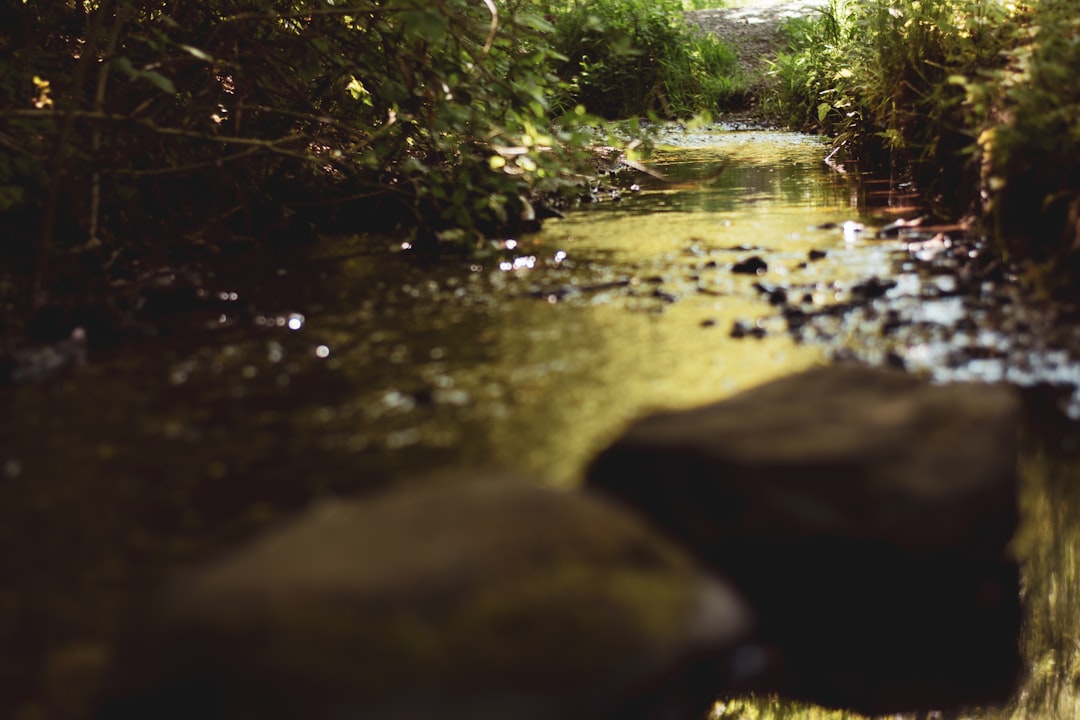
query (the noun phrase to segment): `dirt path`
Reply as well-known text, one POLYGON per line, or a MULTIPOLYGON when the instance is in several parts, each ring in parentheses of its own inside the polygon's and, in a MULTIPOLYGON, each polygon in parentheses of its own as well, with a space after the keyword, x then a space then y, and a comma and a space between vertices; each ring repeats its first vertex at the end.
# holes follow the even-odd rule
POLYGON ((826 0, 735 0, 730 7, 687 12, 686 17, 691 25, 718 36, 738 53, 742 65, 752 77, 754 85, 760 84, 766 66, 766 59, 773 57, 783 43, 779 30, 782 23, 790 18, 810 16, 826 4, 826 0))

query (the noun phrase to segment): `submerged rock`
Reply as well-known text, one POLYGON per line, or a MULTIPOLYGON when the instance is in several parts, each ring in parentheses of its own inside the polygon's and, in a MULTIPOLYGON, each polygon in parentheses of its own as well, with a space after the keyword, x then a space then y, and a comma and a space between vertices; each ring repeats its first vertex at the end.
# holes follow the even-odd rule
POLYGON ((397 493, 367 501, 338 501, 318 506, 216 561, 175 578, 161 593, 119 664, 103 719, 210 719, 430 718, 476 720, 630 717, 696 718, 740 668, 731 659, 752 628, 749 613, 731 590, 702 571, 691 557, 632 513, 604 498, 506 482, 449 484, 397 493))
POLYGON ((731 273, 739 274, 762 275, 766 273, 768 269, 767 263, 759 256, 755 255, 734 264, 731 269, 731 273))
POLYGON ((951 707, 1004 700, 1011 692, 1021 666, 1017 642, 1020 620, 1017 565, 1006 550, 1017 521, 1017 399, 1004 387, 967 384, 935 386, 901 373, 849 365, 818 369, 759 387, 712 406, 645 417, 598 457, 588 471, 588 484, 626 502, 694 551, 744 593, 758 613, 761 638, 783 661, 783 670, 762 689, 871 714, 951 707))

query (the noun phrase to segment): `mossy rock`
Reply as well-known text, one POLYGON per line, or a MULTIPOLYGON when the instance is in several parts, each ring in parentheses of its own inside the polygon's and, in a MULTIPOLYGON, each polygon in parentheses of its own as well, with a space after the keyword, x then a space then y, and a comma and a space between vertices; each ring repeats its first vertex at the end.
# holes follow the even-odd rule
POLYGON ((775 672, 761 689, 870 715, 951 708, 1008 701, 1022 667, 1017 644, 1021 621, 1018 565, 1008 549, 1017 525, 1019 400, 1009 387, 968 383, 937 385, 904 373, 855 365, 818 368, 774 381, 707 406, 641 418, 592 462, 586 484, 638 510, 727 578, 746 597, 757 614, 759 638, 775 657, 775 672))
POLYGON ((326 502, 218 560, 179 575, 162 590, 137 638, 121 657, 104 718, 298 718, 562 718, 648 715, 651 708, 681 706, 690 718, 723 689, 728 659, 750 630, 749 614, 733 593, 635 515, 602 498, 492 478, 485 482, 445 483, 368 500, 326 502))

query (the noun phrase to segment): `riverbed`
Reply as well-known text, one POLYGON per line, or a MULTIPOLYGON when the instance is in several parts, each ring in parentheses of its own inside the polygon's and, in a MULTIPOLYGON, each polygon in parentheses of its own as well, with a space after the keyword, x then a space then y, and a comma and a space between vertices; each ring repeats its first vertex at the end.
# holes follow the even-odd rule
MULTIPOLYGON (((1032 615, 1024 642, 1034 670, 1013 708, 974 712, 972 717, 1075 718, 1080 711, 1080 464, 1069 400, 1079 379, 1070 353, 1045 339, 964 359, 940 349, 956 341, 960 320, 974 315, 940 272, 922 272, 918 258, 946 240, 896 234, 880 240, 877 229, 923 212, 911 189, 896 181, 883 186, 827 165, 822 141, 788 132, 718 129, 667 135, 651 163, 664 179, 624 170, 581 192, 591 200, 533 234, 493 242, 475 257, 419 261, 400 237, 342 237, 284 251, 267 264, 225 261, 206 283, 212 294, 163 333, 91 353, 85 364, 48 379, 2 390, 0 429, 0 648, 0 716, 39 720, 83 719, 115 638, 146 588, 171 567, 207 556, 322 497, 383 492, 433 470, 502 467, 561 487, 577 485, 588 461, 632 420, 648 412, 712 402, 774 378, 841 358, 896 365, 944 379, 1007 380, 1034 387, 1023 462, 1025 520, 1015 549, 1026 563, 1025 596, 1032 615), (1009 358, 1034 354, 1049 360, 1021 373, 1009 358), (921 334, 882 330, 889 317, 921 334), (793 325, 793 305, 811 319, 793 325), (843 314, 825 310, 842 302, 851 305, 843 314)), ((815 709, 755 703, 720 706, 725 717, 816 715, 815 709)), ((978 348, 1005 342, 989 311, 969 333, 978 348)))

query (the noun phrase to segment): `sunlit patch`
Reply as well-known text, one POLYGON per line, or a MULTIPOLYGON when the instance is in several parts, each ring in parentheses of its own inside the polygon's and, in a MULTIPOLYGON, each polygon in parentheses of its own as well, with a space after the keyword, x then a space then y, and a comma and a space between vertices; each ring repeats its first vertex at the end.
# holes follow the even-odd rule
MULTIPOLYGON (((707 716, 708 720, 762 720, 783 717, 795 720, 855 720, 862 717, 849 711, 833 710, 813 705, 788 701, 769 696, 739 698, 716 702, 707 716)), ((928 720, 940 720, 940 713, 930 712, 923 716, 928 720)), ((897 720, 903 716, 889 716, 889 720, 897 720)))
POLYGON ((855 242, 860 238, 865 230, 865 226, 861 223, 854 221, 846 221, 841 225, 843 237, 846 242, 855 242))
POLYGON ((433 398, 436 403, 446 405, 463 406, 469 404, 472 398, 468 392, 458 389, 446 389, 436 391, 433 398))
POLYGON ((42 109, 51 108, 54 103, 50 96, 51 90, 51 82, 34 75, 33 81, 37 94, 36 98, 33 100, 33 104, 36 109, 42 109))
POLYGON ((386 446, 390 449, 399 449, 420 443, 421 438, 421 434, 419 430, 415 428, 410 428, 405 430, 390 433, 386 438, 386 446))
POLYGON ((441 374, 431 379, 432 384, 439 388, 449 388, 454 386, 455 382, 453 377, 449 375, 441 374))
POLYGON ((387 409, 405 412, 410 411, 415 408, 416 402, 412 396, 396 390, 392 390, 384 393, 381 399, 382 405, 387 409))
POLYGON ((330 348, 326 345, 320 345, 316 347, 315 352, 316 357, 323 359, 330 357, 330 348))
POLYGON ((499 269, 505 272, 527 269, 533 269, 536 265, 537 257, 531 256, 523 256, 515 258, 511 261, 504 261, 499 264, 499 269))
POLYGON ((302 314, 296 313, 290 313, 287 318, 287 325, 288 329, 295 331, 302 329, 305 322, 305 318, 302 314))

